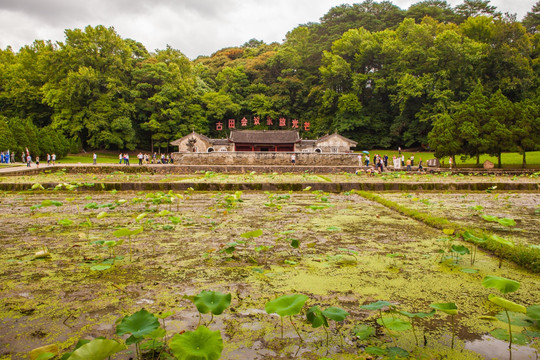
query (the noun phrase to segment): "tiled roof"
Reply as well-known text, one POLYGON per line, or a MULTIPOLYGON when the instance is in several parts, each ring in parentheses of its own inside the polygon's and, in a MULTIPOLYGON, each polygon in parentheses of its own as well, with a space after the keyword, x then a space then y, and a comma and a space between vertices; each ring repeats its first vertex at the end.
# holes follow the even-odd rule
POLYGON ((295 143, 300 141, 299 135, 297 131, 285 130, 244 130, 240 131, 232 131, 230 134, 230 141, 236 143, 241 143, 262 144, 269 143, 274 144, 295 143))

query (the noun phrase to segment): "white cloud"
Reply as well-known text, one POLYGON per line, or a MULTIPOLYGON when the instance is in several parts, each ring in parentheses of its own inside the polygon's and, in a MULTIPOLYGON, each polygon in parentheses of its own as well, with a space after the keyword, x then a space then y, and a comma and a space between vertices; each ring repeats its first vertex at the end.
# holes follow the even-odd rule
MULTIPOLYGON (((344 3, 339 0, 275 0, 271 1, 223 0, 152 0, 90 0, 86 1, 70 0, 3 0, 0 6, 0 48, 10 45, 16 50, 25 45, 30 44, 36 39, 64 41, 64 30, 98 25, 113 26, 122 38, 131 38, 144 44, 149 51, 165 48, 167 44, 181 51, 189 57, 194 58, 199 55, 208 55, 225 47, 240 45, 252 38, 262 40, 268 43, 275 41, 281 42, 288 31, 301 24, 318 21, 332 7, 344 3)), ((492 0, 491 4, 497 6, 501 12, 518 13, 518 19, 522 18, 534 5, 535 0, 492 0)), ((395 4, 403 9, 419 1, 395 0, 395 4)), ((450 0, 449 3, 454 6, 463 2, 460 0, 450 0)))

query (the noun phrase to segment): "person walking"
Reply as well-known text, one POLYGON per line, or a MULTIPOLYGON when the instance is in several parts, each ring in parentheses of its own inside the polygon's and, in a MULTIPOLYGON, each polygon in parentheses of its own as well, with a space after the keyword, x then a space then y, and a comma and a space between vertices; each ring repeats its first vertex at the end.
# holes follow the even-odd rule
POLYGON ((124 159, 124 157, 122 153, 120 153, 118 159, 119 157, 119 164, 123 164, 122 163, 124 159))
POLYGON ((453 159, 451 155, 449 158, 449 166, 450 170, 452 169, 453 161, 453 159))
POLYGON ((39 168, 39 156, 36 156, 36 167, 39 168))
POLYGON ((369 166, 370 159, 369 154, 366 154, 365 158, 365 162, 366 166, 369 166))
POLYGON ((410 159, 411 161, 411 166, 414 166, 414 155, 411 155, 410 159))
POLYGON ((405 165, 405 158, 403 154, 402 153, 401 160, 401 166, 404 167, 405 165))
POLYGON ((25 163, 25 155, 24 150, 21 155, 21 162, 24 163, 25 163))
POLYGON ((362 159, 363 161, 362 156, 361 152, 358 156, 359 163, 359 167, 362 167, 363 166, 362 159))
POLYGON ((97 154, 95 153, 93 153, 93 165, 96 165, 97 163, 97 154))
POLYGON ((127 153, 126 152, 124 157, 125 161, 125 163, 128 167, 130 165, 129 160, 129 154, 127 153))
POLYGON ((137 156, 139 162, 139 166, 142 166, 143 162, 143 155, 141 151, 137 156))
POLYGON ((409 159, 407 159, 406 164, 406 169, 407 171, 411 171, 411 160, 409 159))
POLYGON ((31 160, 32 162, 31 157, 31 156, 29 153, 26 157, 27 167, 31 167, 31 160))
POLYGON ((293 153, 291 156, 291 162, 294 167, 296 163, 296 155, 293 153))
POLYGON ((418 171, 422 171, 423 169, 422 162, 422 158, 419 158, 418 169, 418 171))
POLYGON ((52 165, 54 166, 56 161, 56 155, 54 152, 51 156, 52 165))
POLYGON ((47 166, 50 166, 51 158, 51 156, 48 152, 47 154, 47 166))

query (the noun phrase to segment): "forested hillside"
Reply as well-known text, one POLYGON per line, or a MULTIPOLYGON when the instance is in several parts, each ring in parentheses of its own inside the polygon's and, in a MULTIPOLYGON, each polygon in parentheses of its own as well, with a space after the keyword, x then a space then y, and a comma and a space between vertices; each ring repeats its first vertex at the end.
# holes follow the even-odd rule
POLYGON ((65 30, 65 41, 57 43, 39 40, 16 51, 10 48, 0 51, 0 149, 22 151, 26 146, 35 154, 54 152, 60 154, 81 149, 140 149, 170 151, 168 143, 194 130, 212 137, 226 137, 230 119, 235 119, 236 128, 268 128, 266 118, 274 119, 272 128, 281 128, 278 119, 285 119, 288 129, 295 119, 304 138, 315 138, 335 131, 358 142, 361 149, 429 146, 439 155, 461 154, 472 157, 485 153, 495 155, 503 151, 528 151, 540 149, 539 79, 540 1, 520 22, 512 14, 501 14, 488 1, 468 0, 454 8, 440 0, 426 0, 403 10, 389 2, 366 2, 333 8, 316 22, 299 26, 288 32, 283 42, 269 44, 253 39, 240 46, 218 50, 211 56, 190 60, 179 50, 171 48, 150 52, 137 40, 125 39, 113 29, 100 26, 65 30), (254 118, 261 118, 260 125, 254 125, 254 118), (247 126, 240 125, 245 117, 247 126))

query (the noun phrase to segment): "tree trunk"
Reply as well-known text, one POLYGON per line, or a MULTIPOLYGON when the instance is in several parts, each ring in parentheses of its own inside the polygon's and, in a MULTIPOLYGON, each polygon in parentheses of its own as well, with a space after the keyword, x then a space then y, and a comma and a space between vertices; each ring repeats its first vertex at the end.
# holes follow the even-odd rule
POLYGON ((480 156, 477 152, 476 157, 476 165, 479 166, 480 164, 480 156))
POLYGON ((525 170, 526 166, 526 151, 523 151, 523 157, 522 168, 524 168, 525 170))
POLYGON ((151 134, 151 154, 155 153, 154 152, 153 136, 152 132, 151 134))

